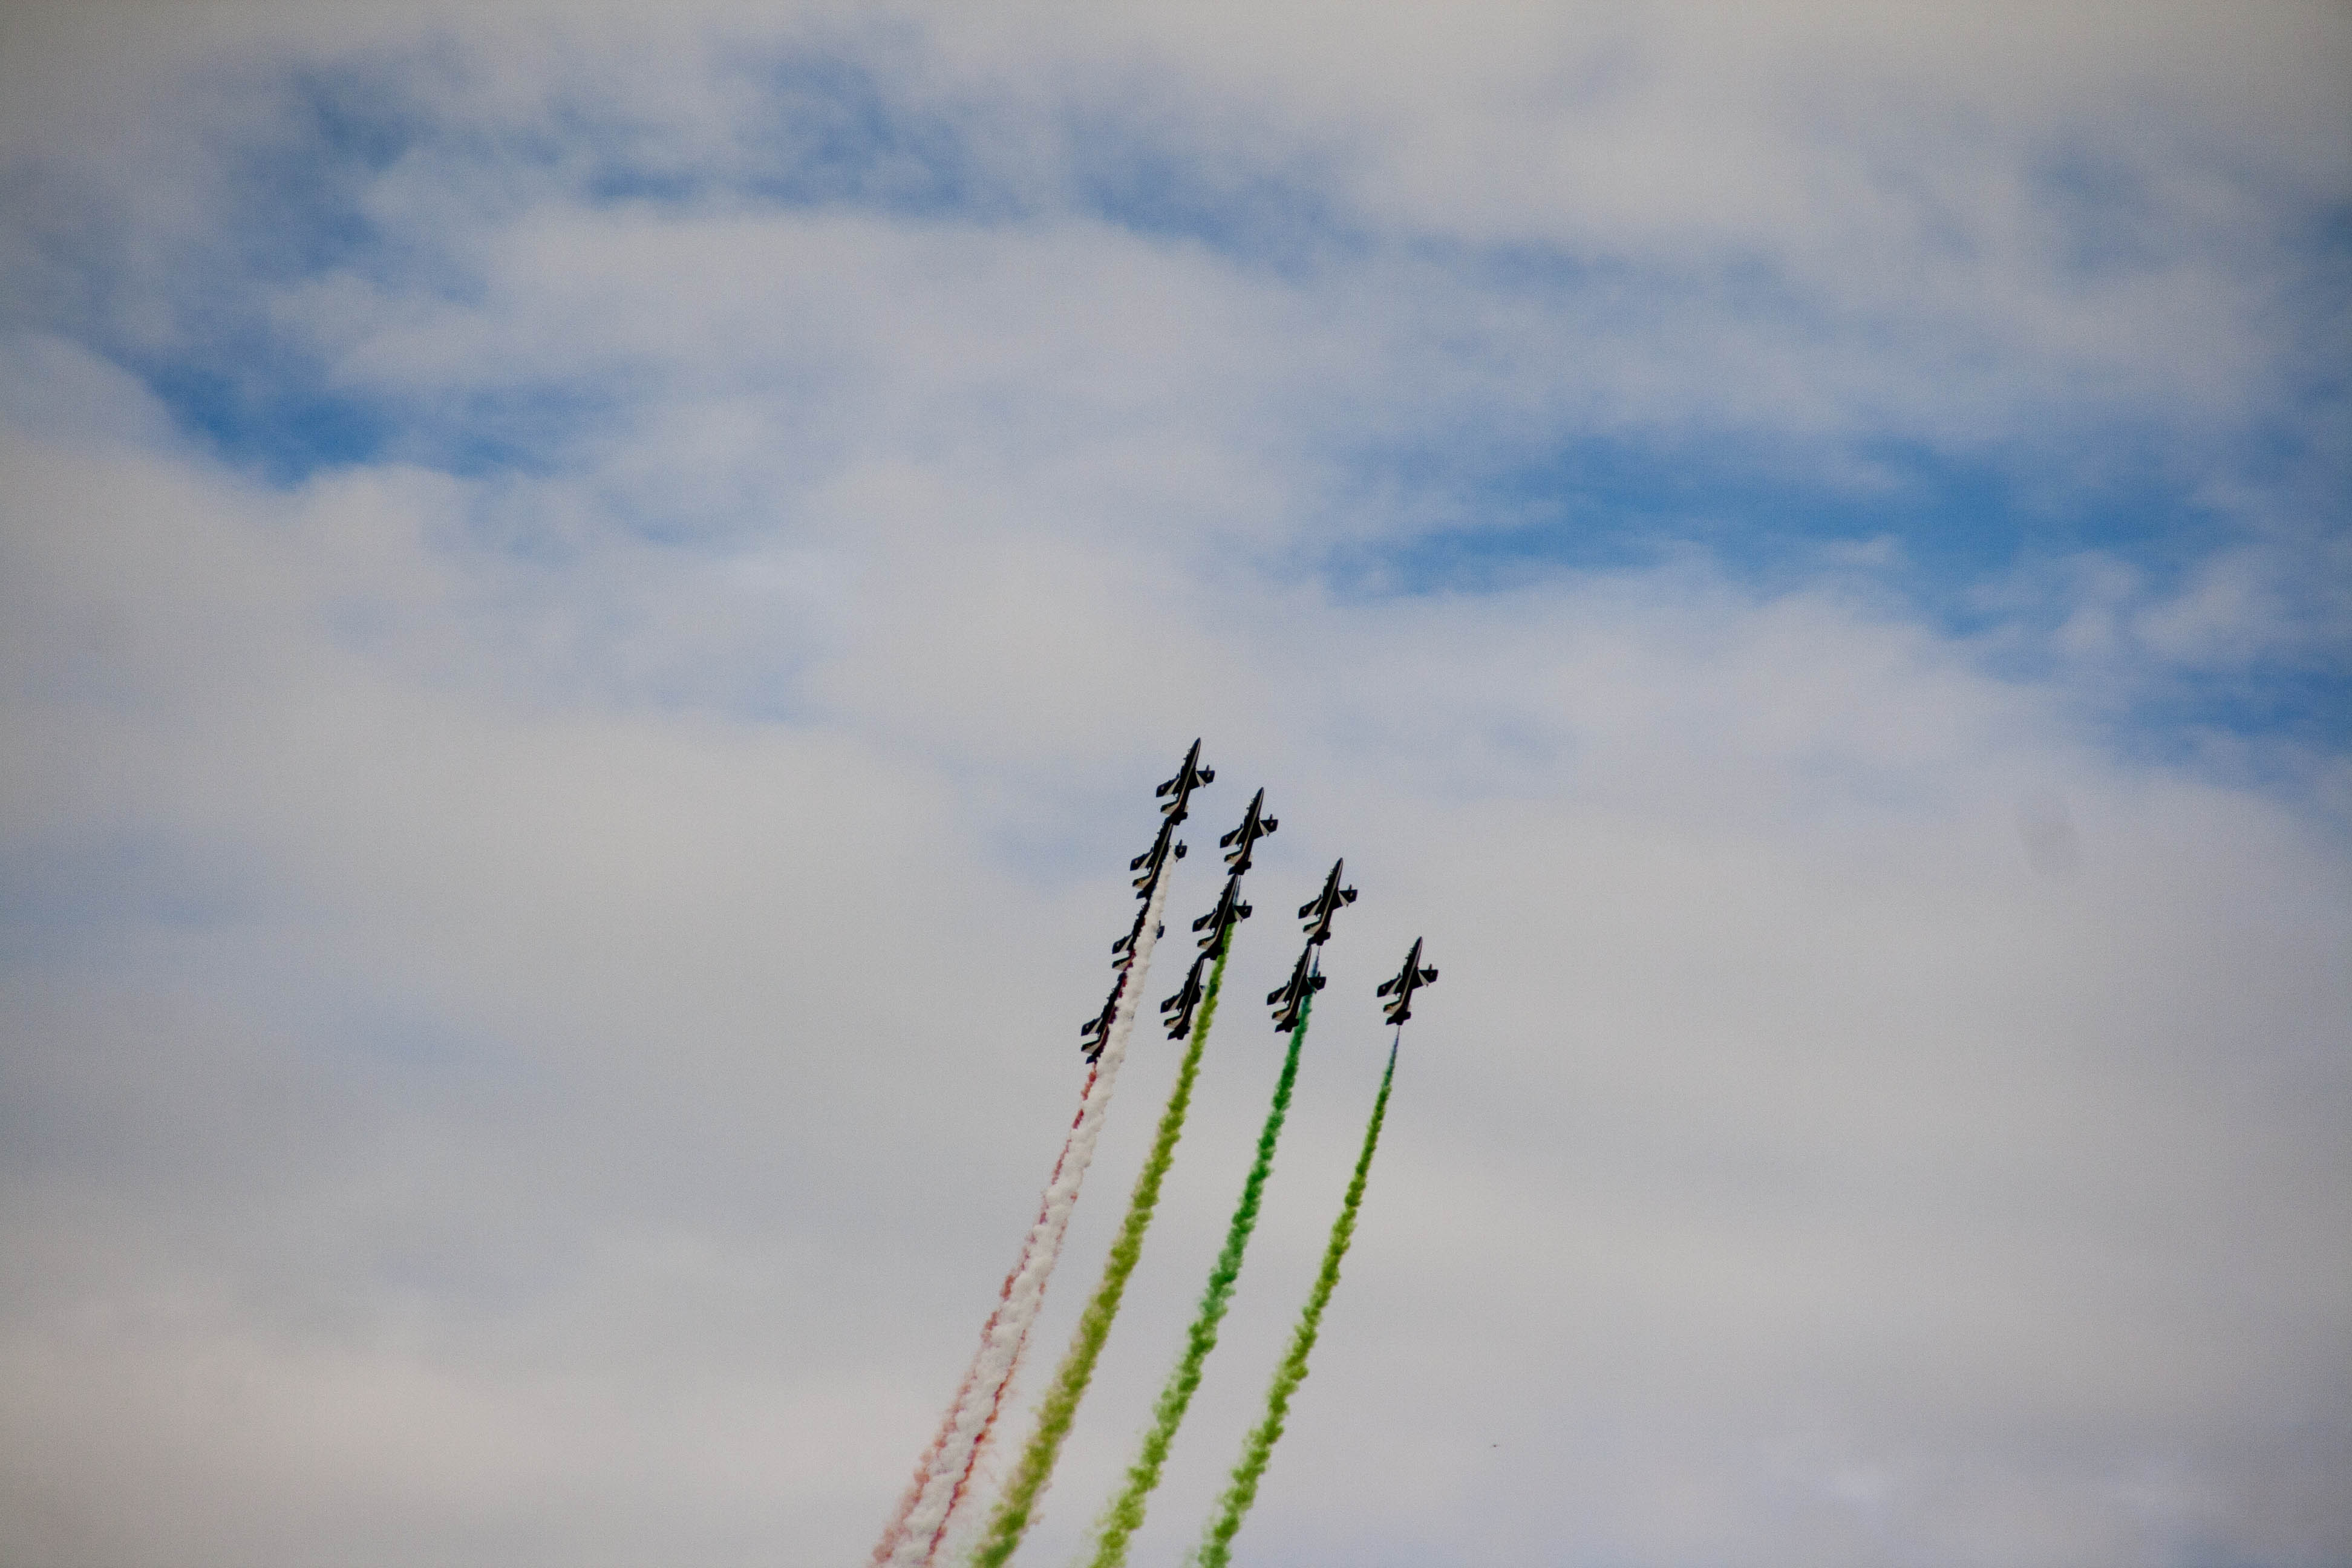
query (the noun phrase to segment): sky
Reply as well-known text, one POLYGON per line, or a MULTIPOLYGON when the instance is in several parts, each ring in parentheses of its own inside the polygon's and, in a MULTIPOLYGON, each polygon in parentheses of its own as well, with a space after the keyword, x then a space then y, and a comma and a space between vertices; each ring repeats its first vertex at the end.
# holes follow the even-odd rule
MULTIPOLYGON (((1276 817, 1164 1206, 1025 1560, 1067 1562, 1126 1461, 1219 1239, 1280 1055, 1256 999, 1289 969, 1295 907, 1340 855, 1362 897, 1339 921, 1263 1226, 1135 1560, 1176 1563, 1196 1537, 1314 1272, 1389 1046, 1371 990, 1419 936, 1444 978, 1417 1001, 1354 1249, 1237 1562, 1359 1568, 2336 1568, 2352 1556, 2352 12, 2340 5, 1344 5, 218 6, 110 0, 0 14, 0 1560, 31 1568, 698 1568, 862 1562, 955 1385, 1069 1120, 1156 784, 1197 734, 1211 764, 1170 904, 1187 922, 1216 896, 1212 842, 1262 784, 1276 817)), ((1049 1365, 1100 1262, 1177 1058, 1139 1037, 1039 1335, 1049 1365)))

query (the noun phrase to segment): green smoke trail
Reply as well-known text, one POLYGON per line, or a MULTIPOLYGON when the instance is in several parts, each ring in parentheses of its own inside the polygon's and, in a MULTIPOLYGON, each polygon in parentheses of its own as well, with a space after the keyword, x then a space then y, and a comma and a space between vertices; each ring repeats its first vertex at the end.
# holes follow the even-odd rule
POLYGON ((1001 1568, 1016 1551, 1033 1517, 1036 1500, 1049 1483, 1062 1447, 1119 1307, 1128 1279, 1137 1264, 1186 1116, 1205 1040, 1215 1014, 1230 940, 1213 963, 1180 1069, 1160 1122, 1155 1142, 1137 1180, 1127 1214, 1096 1290, 1085 1309, 1067 1351, 1037 1409, 1035 1428, 971 1560, 975 1568, 1001 1568))
POLYGON ((1090 1568, 1122 1568, 1130 1538, 1143 1521, 1147 1499, 1158 1483, 1168 1451, 1201 1380, 1203 1364, 1215 1344, 1258 1213, 1292 1093, 1312 999, 1311 991, 1302 1003, 1252 1166, 1181 1356, 1155 1405, 1153 1424, 1120 1491, 1098 1522, 1099 1538, 1090 1568))
POLYGON ((1228 1568, 1230 1543, 1255 1499, 1272 1450, 1283 1433, 1290 1398, 1307 1373, 1307 1360, 1317 1339, 1320 1319, 1339 1279, 1342 1259, 1349 1245, 1383 1121, 1397 1059, 1393 1045, 1368 1125, 1361 1152, 1328 1242, 1322 1265, 1284 1361, 1279 1364, 1269 1388, 1265 1417, 1250 1434, 1195 1558, 1200 1568, 1228 1568))

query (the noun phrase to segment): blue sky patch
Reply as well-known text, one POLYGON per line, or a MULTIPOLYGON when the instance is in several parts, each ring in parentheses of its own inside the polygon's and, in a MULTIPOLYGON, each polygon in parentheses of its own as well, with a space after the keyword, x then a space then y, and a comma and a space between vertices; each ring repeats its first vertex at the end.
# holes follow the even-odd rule
MULTIPOLYGON (((1015 221, 1046 200, 1155 240, 1193 242, 1245 268, 1266 268, 1304 287, 1357 278, 1367 259, 1403 260, 1423 286, 1634 333, 1694 300, 1728 317, 1849 338, 1882 328, 1837 317, 1761 250, 1714 246, 1682 268, 1546 244, 1465 244, 1437 234, 1376 236, 1343 204, 1337 153, 1268 137, 1247 156, 1189 129, 1181 104, 1065 105, 1056 110, 1063 182, 1009 183, 981 106, 918 94, 887 67, 819 50, 758 55, 728 68, 756 85, 755 107, 733 127, 738 166, 570 89, 512 124, 432 105, 419 87, 463 74, 429 49, 409 58, 285 73, 244 139, 223 149, 218 219, 158 283, 173 331, 134 341, 131 223, 75 222, 50 194, 37 235, 48 272, 32 310, 140 375, 182 428, 231 463, 288 486, 323 469, 401 460, 466 477, 558 474, 628 422, 659 386, 626 372, 393 395, 345 384, 271 312, 282 286, 350 270, 396 297, 464 297, 475 287, 448 235, 383 220, 371 205, 378 182, 396 170, 510 172, 451 186, 477 202, 697 203, 719 195, 784 206, 845 205, 904 216, 1015 221)), ((2129 563, 2146 596, 2177 591, 2200 562, 2243 537, 2244 521, 2216 510, 2216 489, 2268 500, 2308 533, 2344 529, 2352 462, 2341 346, 2352 314, 2352 214, 2336 207, 2307 221, 2283 268, 2299 281, 2282 297, 2302 321, 2257 412, 2208 428, 2085 410, 2055 427, 1960 449, 1899 427, 1829 438, 1685 426, 1646 440, 1552 430, 1490 437, 1475 395, 1444 414, 1444 429, 1340 455, 1351 503, 1416 521, 1391 543, 1340 548, 1317 567, 1340 595, 1489 592, 1557 572, 1637 571, 1694 548, 1737 581, 1767 594, 1857 568, 1956 637, 2058 619, 2063 609, 1989 591, 2052 563, 2093 551, 2129 563), (1866 564, 1854 552, 1885 540, 1895 549, 1866 564)), ((2085 277, 2149 269, 2164 215, 2141 170, 2111 152, 2062 145, 2028 169, 2034 206, 2058 229, 2064 265, 2085 277)), ((2168 701, 2180 721, 2340 737, 2326 662, 2308 658, 2259 700, 2227 680, 2168 701)))

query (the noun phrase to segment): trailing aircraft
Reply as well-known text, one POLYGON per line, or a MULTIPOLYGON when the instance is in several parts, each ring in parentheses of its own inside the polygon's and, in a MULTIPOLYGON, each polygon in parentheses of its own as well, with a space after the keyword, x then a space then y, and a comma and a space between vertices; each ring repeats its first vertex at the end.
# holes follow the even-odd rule
POLYGON ((1344 862, 1337 859, 1319 895, 1299 908, 1298 914, 1304 921, 1308 944, 1320 944, 1330 935, 1332 919, 1339 908, 1356 900, 1358 894, 1354 888, 1343 889, 1339 886, 1344 862))
POLYGON ((1234 924, 1251 916, 1254 908, 1239 900, 1240 873, 1236 872, 1226 883, 1213 910, 1192 922, 1192 929, 1196 931, 1208 931, 1198 942, 1207 957, 1213 958, 1222 954, 1234 924))
POLYGON ((1128 976, 1123 972, 1114 984, 1100 1014, 1087 1021, 1082 1027, 1082 1055, 1091 1063, 1098 1058, 1107 1043, 1109 1030, 1116 1017, 1128 976))
POLYGON ((1195 1009, 1204 996, 1203 973, 1212 954, 1204 952, 1196 957, 1179 992, 1162 1001, 1158 1007, 1161 1014, 1174 1016, 1167 1020, 1169 1039, 1182 1039, 1192 1028, 1195 1009))
POLYGON ((1311 944, 1303 950, 1288 981, 1267 994, 1267 1002, 1274 1011, 1274 1022, 1277 1032, 1286 1032, 1296 1027, 1309 996, 1328 984, 1315 964, 1318 950, 1311 944))
POLYGON ((1410 1018, 1410 1003, 1414 989, 1436 981, 1439 972, 1433 967, 1421 967, 1423 939, 1417 938, 1398 973, 1376 988, 1376 995, 1391 998, 1383 1005, 1387 1022, 1401 1025, 1410 1018))
POLYGON ((1129 869, 1136 874, 1133 883, 1139 898, 1148 898, 1153 881, 1171 859, 1181 859, 1186 854, 1186 846, 1173 839, 1173 833, 1181 816, 1171 816, 1164 819, 1151 847, 1130 861, 1129 869))
POLYGON ((1251 867, 1253 847, 1257 840, 1275 832, 1279 826, 1276 818, 1261 816, 1265 791, 1262 787, 1254 796, 1240 825, 1219 839, 1220 847, 1230 847, 1224 859, 1236 876, 1245 871, 1251 867))
MULTIPOLYGON (((1149 904, 1138 910, 1135 921, 1129 931, 1111 944, 1113 969, 1124 971, 1131 963, 1142 931, 1149 908, 1149 904)), ((1155 938, 1165 933, 1164 922, 1155 934, 1155 938)))

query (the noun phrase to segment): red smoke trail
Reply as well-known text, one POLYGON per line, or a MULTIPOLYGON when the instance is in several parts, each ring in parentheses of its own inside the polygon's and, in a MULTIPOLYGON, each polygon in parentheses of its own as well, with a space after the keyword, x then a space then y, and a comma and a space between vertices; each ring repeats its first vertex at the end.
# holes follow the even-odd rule
MULTIPOLYGON (((976 1357, 950 1402, 941 1427, 921 1457, 910 1482, 871 1559, 874 1568, 885 1568, 905 1542, 908 1521, 921 1499, 928 1479, 940 1457, 954 1436, 957 1413, 967 1406, 981 1373, 981 1360, 976 1357)), ((1041 1196, 1040 1215, 1024 1237, 1022 1249, 1001 1288, 999 1301, 982 1328, 982 1343, 984 1348, 993 1338, 1018 1279, 1027 1268, 1045 1215, 1045 1199, 1041 1196)), ((1098 1061, 1091 1065, 1081 1091, 1080 1105, 1045 1187, 1048 1194, 1058 1182, 1084 1112, 1085 1100, 1092 1091, 1100 1069, 1098 1061)), ((982 1444, 997 1415, 993 1404, 981 1436, 982 1444)), ((936 1551, 945 1529, 944 1522, 925 1553, 927 1557, 936 1551)), ((959 1498, 964 1483, 958 1482, 959 1498)))
MULTIPOLYGON (((951 1493, 947 1512, 931 1539, 926 1559, 936 1556, 993 1433, 1013 1381, 1009 1375, 995 1389, 969 1459, 951 1493)), ((1015 1282, 1027 1267, 1034 1249, 1034 1238, 1045 1223, 1051 1198, 1041 1198, 1041 1208, 1020 1257, 1001 1290, 1000 1302, 982 1335, 985 1343, 1013 1296, 1015 1282)), ((1080 1104, 1045 1190, 1049 1195, 1057 1184, 1085 1118, 1086 1103, 1100 1073, 1099 1062, 1090 1065, 1080 1104)), ((1013 1353, 1014 1371, 1025 1352, 1030 1324, 1024 1323, 1013 1353)), ((967 1373, 967 1389, 974 1374, 967 1373)), ((1123 988, 1131 977, 1122 976, 1123 988)))
POLYGON ((925 1568, 934 1560, 969 1489, 983 1441, 997 1418, 1042 1303, 1122 1064, 1164 910, 1168 882, 1164 876, 1155 878, 1095 1068, 1089 1074, 1079 1110, 1013 1271, 984 1331, 982 1344, 935 1442, 929 1447, 911 1504, 904 1503, 873 1554, 877 1568, 925 1568))

